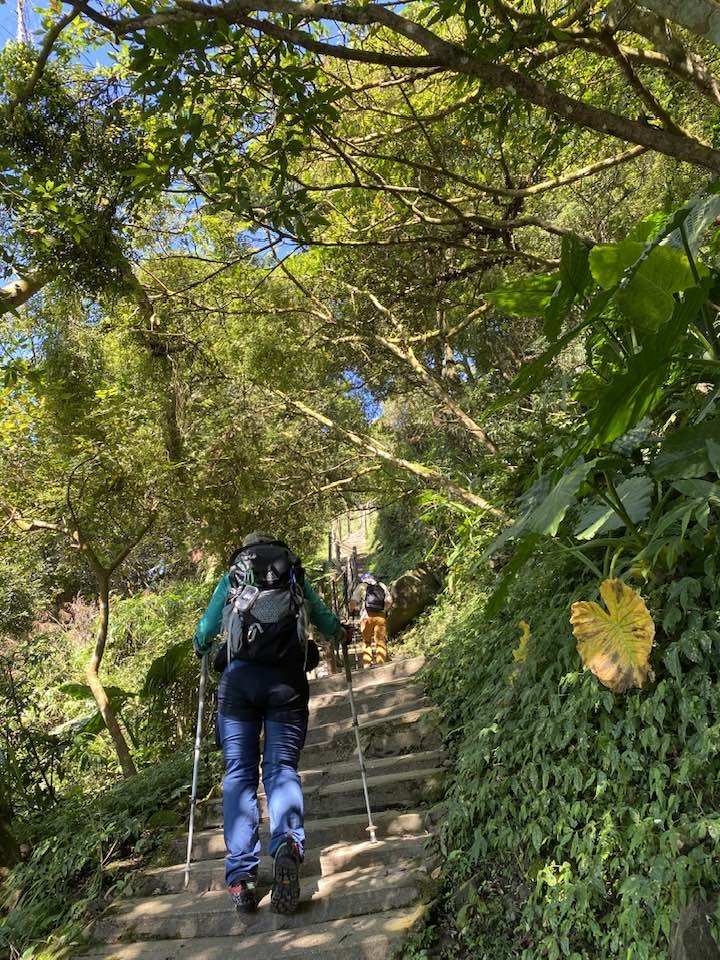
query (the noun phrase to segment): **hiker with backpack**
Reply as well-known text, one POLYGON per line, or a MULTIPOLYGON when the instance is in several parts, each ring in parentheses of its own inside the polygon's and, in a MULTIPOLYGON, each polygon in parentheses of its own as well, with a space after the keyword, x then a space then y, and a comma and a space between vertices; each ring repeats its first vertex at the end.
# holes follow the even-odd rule
POLYGON ((367 573, 360 576, 360 581, 350 600, 350 610, 354 612, 360 611, 360 628, 363 641, 363 666, 382 665, 387 661, 387 639, 386 616, 392 602, 392 598, 389 588, 371 573, 367 573))
POLYGON ((220 580, 193 636, 193 646, 199 657, 209 653, 214 638, 222 631, 222 639, 213 663, 222 672, 217 695, 217 737, 224 754, 223 807, 225 841, 227 850, 225 880, 237 912, 253 913, 258 906, 257 881, 260 848, 257 791, 259 783, 260 735, 264 727, 262 771, 270 822, 269 854, 273 859, 272 907, 277 913, 292 914, 297 908, 300 894, 299 868, 304 856, 303 799, 298 766, 307 731, 309 690, 306 672, 318 666, 319 650, 307 635, 310 622, 329 640, 341 639, 345 629, 307 581, 299 558, 281 541, 257 531, 245 537, 241 547, 232 555, 229 571, 220 580))

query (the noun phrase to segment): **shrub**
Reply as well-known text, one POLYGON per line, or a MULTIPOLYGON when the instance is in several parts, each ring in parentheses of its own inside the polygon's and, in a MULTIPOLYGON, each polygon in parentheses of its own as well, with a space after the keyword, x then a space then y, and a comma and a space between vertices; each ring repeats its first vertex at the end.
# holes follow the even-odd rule
MULTIPOLYGON (((30 823, 25 840, 33 844, 31 856, 12 870, 2 888, 0 941, 26 960, 76 955, 74 948, 82 939, 82 930, 92 914, 103 908, 111 898, 132 892, 133 870, 158 853, 166 840, 185 825, 193 760, 188 749, 111 788, 101 788, 93 795, 83 794, 69 795, 48 815, 30 823), (116 861, 124 860, 120 870, 116 861)), ((201 765, 201 792, 208 789, 213 779, 213 757, 201 765)))
MULTIPOLYGON (((443 957, 543 960, 623 957, 627 960, 657 960, 667 957, 670 930, 682 906, 695 895, 706 899, 720 884, 716 842, 720 832, 720 699, 717 690, 720 637, 717 584, 712 563, 704 576, 655 587, 646 598, 659 630, 650 663, 655 675, 643 689, 616 696, 582 668, 569 623, 569 604, 597 589, 549 557, 543 557, 514 589, 503 613, 490 621, 482 614, 487 591, 467 581, 434 611, 421 635, 426 651, 439 654, 428 674, 431 690, 446 715, 457 764, 439 840, 446 864, 433 920, 435 940, 443 957), (511 651, 518 646, 520 619, 531 624, 525 661, 515 662, 511 651)), ((419 955, 417 942, 408 946, 407 957, 419 955)))

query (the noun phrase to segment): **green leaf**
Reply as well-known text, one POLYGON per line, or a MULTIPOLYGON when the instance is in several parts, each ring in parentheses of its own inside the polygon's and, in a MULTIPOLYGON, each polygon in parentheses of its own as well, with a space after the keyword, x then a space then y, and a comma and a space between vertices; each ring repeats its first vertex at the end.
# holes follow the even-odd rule
POLYGON ((188 643, 183 640, 169 648, 164 654, 152 661, 148 671, 142 691, 141 696, 146 697, 156 696, 178 680, 184 668, 188 662, 188 643))
POLYGON ((718 451, 720 443, 720 419, 714 419, 679 429, 664 440, 656 457, 651 466, 651 473, 658 479, 688 479, 702 477, 711 472, 718 472, 718 451))
POLYGON ((621 284, 616 296, 618 305, 626 316, 644 328, 655 329, 667 320, 673 310, 675 302, 673 294, 694 286, 696 282, 690 265, 684 252, 668 245, 656 246, 646 252, 645 243, 627 240, 617 244, 595 247, 590 253, 590 266, 593 276, 600 285, 606 288, 621 284), (632 275, 624 277, 629 269, 632 275))
POLYGON ((589 255, 589 265, 593 277, 600 286, 608 289, 616 285, 622 278, 626 270, 638 261, 645 254, 646 247, 644 243, 637 241, 625 240, 620 243, 593 247, 589 255))
POLYGON ((563 322, 567 317, 574 301, 574 295, 559 281, 545 310, 543 331, 550 342, 556 339, 560 331, 563 322))
POLYGON ((712 500, 716 502, 720 502, 720 484, 701 479, 686 479, 677 481, 672 484, 673 489, 692 499, 702 502, 706 502, 712 500))
MULTIPOLYGON (((648 476, 629 477, 617 486, 617 492, 620 500, 631 521, 636 524, 646 519, 650 512, 654 485, 648 476)), ((575 528, 575 535, 578 540, 589 540, 596 536, 624 527, 626 522, 616 511, 602 502, 596 500, 588 505, 575 528)))
POLYGON ((617 301, 624 314, 645 328, 655 329, 665 322, 674 309, 675 299, 673 294, 695 286, 695 279, 690 265, 684 253, 668 246, 660 246, 655 248, 641 265, 629 284, 617 293, 617 301))
POLYGON ((674 644, 668 648, 663 658, 663 660, 669 672, 679 683, 682 679, 682 669, 680 665, 678 650, 677 645, 674 644))
POLYGON ((504 603, 510 588, 517 576, 533 553, 540 538, 538 534, 530 534, 520 542, 511 560, 503 568, 500 582, 495 590, 488 600, 485 609, 485 616, 490 617, 497 613, 504 603))
POLYGON ((546 498, 525 517, 520 521, 526 531, 553 536, 557 533, 558 528, 569 508, 574 504, 577 491, 594 467, 595 460, 586 462, 581 459, 568 470, 551 490, 546 498))
POLYGON ((104 722, 98 710, 81 717, 65 721, 52 729, 51 734, 59 739, 74 738, 80 734, 97 735, 104 729, 104 722))
POLYGON ((646 242, 652 239, 668 220, 667 214, 663 212, 655 212, 645 217, 637 223, 628 235, 627 240, 646 242))
POLYGON ((612 447, 613 452, 617 453, 623 457, 627 458, 635 451, 645 446, 649 445, 653 430, 652 418, 645 417, 623 435, 613 442, 612 447))
MULTIPOLYGON (((586 329, 595 318, 595 316, 586 315, 585 319, 551 345, 533 361, 524 365, 513 380, 512 387, 517 393, 512 393, 509 402, 506 397, 501 403, 512 402, 513 397, 517 398, 525 395, 535 389, 546 377, 555 358, 586 329)), ((609 299, 609 295, 605 291, 602 295, 605 305, 609 299)))
POLYGON ((479 416, 480 420, 487 419, 493 414, 529 394, 547 378, 556 357, 571 343, 579 337, 582 333, 603 311, 612 298, 612 291, 603 290, 593 298, 586 310, 583 320, 553 343, 534 360, 522 366, 511 385, 511 389, 485 408, 479 416))
POLYGON ((582 294, 591 278, 589 263, 589 250, 587 245, 574 235, 563 236, 561 250, 560 275, 562 283, 575 295, 582 294))
POLYGON ((510 539, 519 539, 529 534, 556 536, 555 535, 568 510, 575 502, 577 490, 595 466, 596 460, 586 462, 580 458, 541 499, 531 498, 531 506, 513 525, 502 532, 488 548, 483 556, 487 557, 495 553, 510 539))
POLYGON ((544 331, 549 340, 555 340, 559 334, 562 323, 576 297, 584 291, 591 278, 589 266, 589 252, 587 246, 574 236, 564 236, 562 242, 562 246, 559 281, 545 310, 544 331))
POLYGON ((542 315, 557 285, 558 280, 557 276, 549 274, 538 274, 519 278, 497 288, 486 295, 486 299, 500 311, 510 316, 527 317, 538 317, 542 315))
MULTIPOLYGON (((707 228, 715 222, 720 213, 720 196, 714 191, 717 187, 717 180, 713 188, 706 189, 692 197, 677 214, 683 215, 682 223, 687 244, 693 255, 697 253, 700 247, 707 228)), ((668 245, 684 251, 684 243, 679 226, 669 234, 664 242, 668 245)))
MULTIPOLYGON (((646 337, 640 352, 630 357, 625 370, 617 375, 600 391, 597 405, 588 415, 589 434, 587 442, 590 448, 608 443, 620 437, 656 407, 663 394, 663 388, 681 344, 689 322, 696 317, 707 296, 705 286, 695 288, 687 293, 684 300, 676 303, 672 320, 655 335, 646 337)), ((589 449, 584 446, 579 449, 589 449)))
POLYGON ((647 345, 642 352, 631 358, 626 371, 612 380, 602 391, 597 405, 588 417, 590 445, 599 447, 618 438, 656 406, 663 394, 663 386, 671 368, 671 360, 664 356, 658 356, 651 346, 647 345))
POLYGON ((93 699, 93 695, 90 687, 84 684, 76 683, 67 683, 59 687, 60 691, 75 700, 84 700, 93 699))
MULTIPOLYGON (((77 683, 67 683, 62 685, 58 688, 61 692, 75 700, 81 701, 94 699, 92 691, 88 685, 77 683)), ((121 704, 125 701, 135 696, 135 694, 122 688, 114 686, 106 686, 105 691, 113 706, 117 703, 121 704)))

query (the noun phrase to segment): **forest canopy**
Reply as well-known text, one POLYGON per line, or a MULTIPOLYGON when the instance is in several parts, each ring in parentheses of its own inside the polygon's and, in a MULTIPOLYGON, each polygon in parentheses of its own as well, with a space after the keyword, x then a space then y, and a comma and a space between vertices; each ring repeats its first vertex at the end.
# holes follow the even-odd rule
MULTIPOLYGON (((9 860, 19 857, 18 824, 52 807, 78 778, 142 775, 187 726, 189 667, 180 643, 205 598, 203 588, 247 530, 271 527, 310 556, 322 549, 330 518, 369 501, 379 507, 388 531, 404 528, 408 559, 437 561, 449 587, 483 596, 476 615, 495 630, 532 579, 559 570, 564 628, 578 669, 587 664, 594 684, 634 698, 682 676, 684 659, 698 665, 710 654, 720 492, 720 273, 720 18, 715 0, 448 0, 397 4, 253 0, 103 3, 52 3, 33 42, 8 42, 0 53, 0 268, 0 634, 7 701, 0 814, 9 860), (61 662, 42 663, 49 623, 74 604, 90 611, 71 652, 67 688, 41 723, 42 703, 63 683, 61 662), (159 675, 178 683, 178 715, 159 717, 151 693, 159 675), (170 591, 137 611, 161 567, 170 591), (138 669, 116 683, 124 649, 138 669), (43 732, 36 742, 25 734, 30 714, 43 732), (579 648, 571 640, 570 602, 579 648), (617 625, 629 610, 629 634, 617 625)), ((520 687, 536 627, 528 625, 508 690, 520 687)), ((713 888, 710 853, 692 883, 713 888)), ((437 681, 452 701, 457 675, 437 681)), ((622 956, 597 934, 604 956, 622 956)))

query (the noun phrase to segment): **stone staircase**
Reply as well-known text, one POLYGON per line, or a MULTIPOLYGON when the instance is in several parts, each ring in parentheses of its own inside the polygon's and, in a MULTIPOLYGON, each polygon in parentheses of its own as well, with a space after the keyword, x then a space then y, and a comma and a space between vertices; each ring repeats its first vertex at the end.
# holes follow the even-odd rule
MULTIPOLYGON (((256 960, 386 960, 421 912, 422 889, 430 867, 429 833, 425 810, 439 796, 444 775, 444 755, 436 716, 416 679, 424 658, 412 658, 356 673, 354 683, 378 842, 370 843, 344 676, 334 675, 311 682, 311 720, 301 767, 306 806, 307 855, 302 871, 301 905, 292 917, 274 915, 269 904, 271 861, 264 858, 258 879, 263 898, 256 916, 236 915, 223 885, 223 846, 221 802, 212 799, 198 810, 202 828, 196 836, 189 889, 183 889, 185 839, 179 839, 174 850, 178 865, 145 871, 137 899, 118 902, 94 923, 87 960, 225 960, 229 956, 256 960)), ((266 807, 261 796, 262 836, 267 839, 266 807)))

